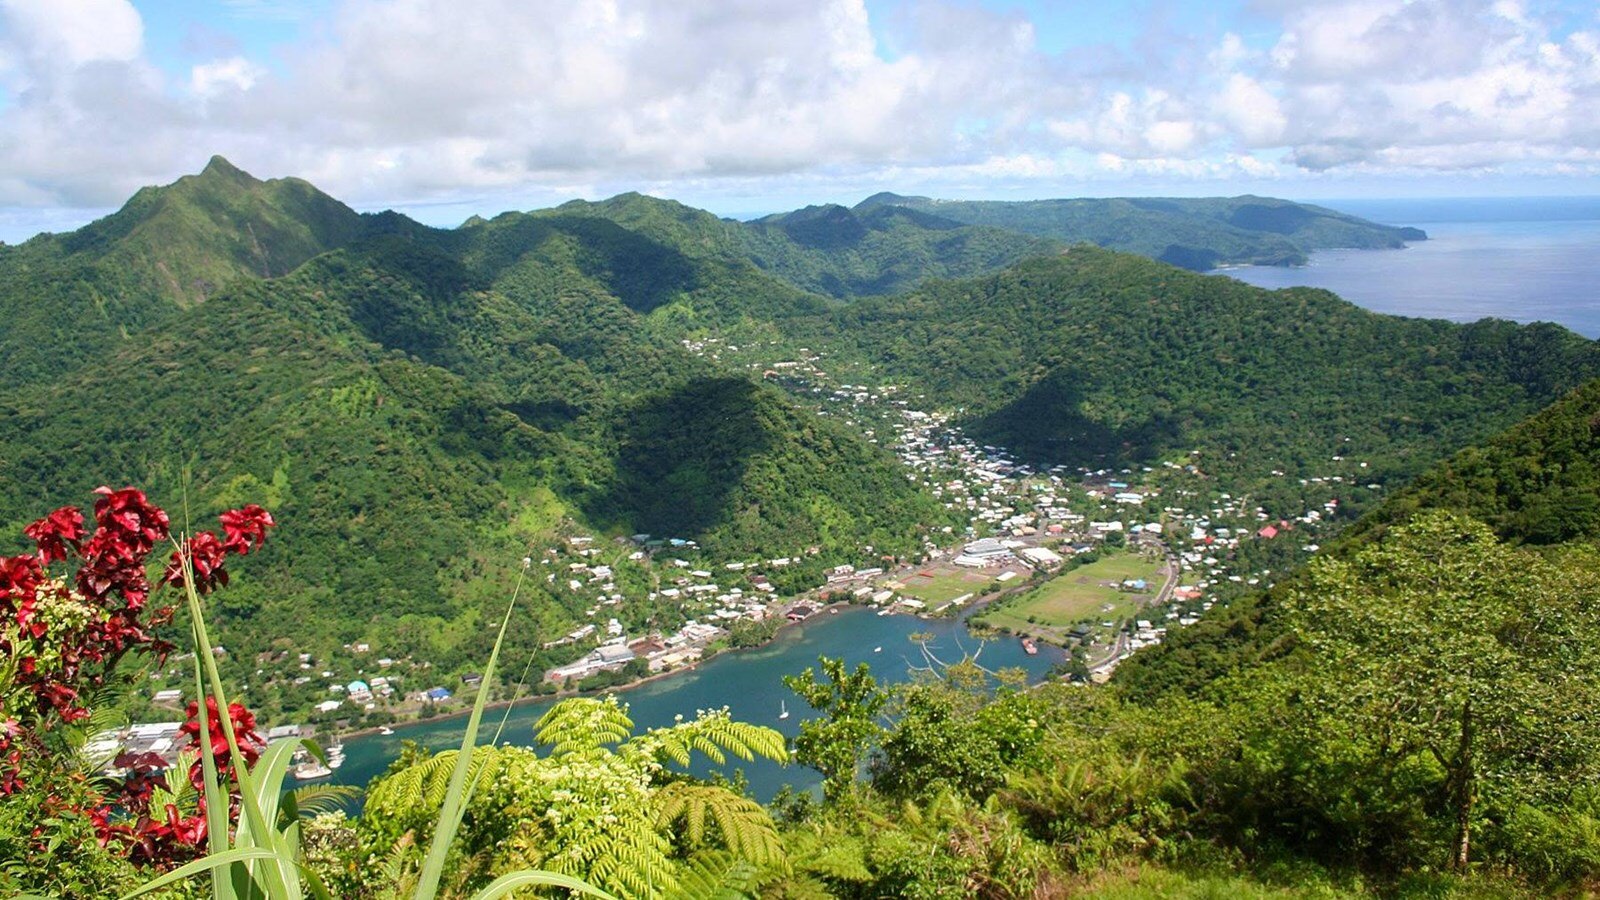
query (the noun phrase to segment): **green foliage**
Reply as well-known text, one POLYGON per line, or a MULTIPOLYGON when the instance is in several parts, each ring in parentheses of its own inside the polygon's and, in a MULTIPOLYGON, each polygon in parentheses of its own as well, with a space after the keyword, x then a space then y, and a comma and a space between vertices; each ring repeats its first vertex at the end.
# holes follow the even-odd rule
POLYGON ((547 755, 519 747, 478 748, 465 767, 451 751, 424 759, 386 775, 372 786, 364 823, 379 850, 395 844, 420 823, 447 770, 461 769, 482 792, 462 824, 455 869, 468 883, 483 881, 509 868, 533 865, 589 880, 623 897, 671 896, 681 878, 693 880, 719 870, 732 879, 760 868, 783 864, 785 854, 765 809, 723 786, 688 781, 671 767, 687 765, 697 752, 720 764, 729 756, 786 760, 784 738, 773 730, 732 720, 724 709, 635 736, 625 708, 610 698, 577 698, 554 705, 536 724, 536 734, 547 755), (725 852, 741 864, 722 869, 695 862, 701 853, 725 852))
POLYGON ((1289 620, 1321 673, 1302 689, 1309 709, 1329 710, 1342 727, 1380 737, 1379 764, 1402 769, 1414 760, 1438 766, 1455 832, 1451 862, 1464 869, 1470 861, 1470 835, 1485 824, 1485 808, 1507 810, 1522 804, 1564 804, 1576 790, 1600 788, 1600 729, 1585 725, 1586 711, 1600 704, 1599 610, 1594 609, 1596 560, 1593 552, 1554 563, 1504 547, 1483 524, 1433 511, 1397 528, 1347 562, 1331 558, 1312 565, 1308 585, 1289 597, 1289 620))
POLYGON ((868 754, 882 736, 883 728, 877 719, 889 700, 887 694, 879 688, 866 663, 860 663, 854 671, 846 671, 843 659, 824 657, 818 660, 826 682, 818 680, 817 671, 809 667, 797 676, 784 676, 784 684, 822 715, 804 721, 795 742, 795 760, 824 774, 824 797, 836 803, 852 792, 857 772, 868 754))
POLYGON ((1029 201, 949 201, 884 193, 868 198, 855 209, 902 209, 931 213, 948 220, 997 227, 1072 243, 1085 242, 1153 258, 1174 265, 1203 271, 1222 265, 1253 264, 1278 265, 1304 264, 1309 250, 1340 247, 1392 248, 1427 237, 1420 229, 1383 226, 1322 207, 1263 197, 1058 199, 1029 201))
POLYGON ((972 800, 982 800, 1005 782, 1007 766, 1018 762, 1044 738, 1040 720, 1044 710, 1036 695, 1001 686, 998 693, 991 679, 972 661, 963 661, 898 688, 892 705, 894 722, 881 742, 881 754, 872 764, 873 786, 893 799, 924 799, 948 791, 972 800))

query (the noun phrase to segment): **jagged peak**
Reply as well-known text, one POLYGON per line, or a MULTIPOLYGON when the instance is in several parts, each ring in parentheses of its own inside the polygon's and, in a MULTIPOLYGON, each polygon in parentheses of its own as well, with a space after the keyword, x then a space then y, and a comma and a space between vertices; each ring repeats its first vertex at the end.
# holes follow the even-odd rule
POLYGON ((210 157, 209 161, 199 174, 202 177, 223 177, 234 180, 245 180, 253 182, 257 180, 248 173, 237 167, 221 155, 217 154, 210 157))

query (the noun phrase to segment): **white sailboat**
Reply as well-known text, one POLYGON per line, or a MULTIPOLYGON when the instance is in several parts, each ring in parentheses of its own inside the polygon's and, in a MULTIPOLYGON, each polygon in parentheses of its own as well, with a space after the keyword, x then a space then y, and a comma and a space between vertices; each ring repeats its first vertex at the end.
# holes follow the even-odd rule
POLYGON ((786 707, 786 702, 781 699, 780 702, 780 713, 778 717, 780 720, 788 718, 790 714, 786 707))

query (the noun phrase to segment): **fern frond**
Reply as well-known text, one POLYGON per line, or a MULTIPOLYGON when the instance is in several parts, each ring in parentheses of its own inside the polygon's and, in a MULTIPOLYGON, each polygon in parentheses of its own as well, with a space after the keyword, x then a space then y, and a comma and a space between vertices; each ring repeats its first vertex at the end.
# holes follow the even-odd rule
POLYGON ((745 761, 752 761, 757 755, 785 764, 788 760, 787 739, 775 729, 734 720, 725 709, 704 711, 695 719, 678 723, 666 728, 652 729, 629 744, 628 751, 644 754, 660 762, 687 766, 696 751, 719 765, 725 763, 729 753, 745 761))
POLYGON ((657 822, 660 827, 668 827, 681 821, 689 844, 694 848, 705 842, 709 825, 713 825, 724 846, 739 858, 759 866, 780 864, 784 858, 783 846, 770 816, 762 806, 723 787, 689 782, 674 782, 663 787, 654 795, 657 822))
POLYGON ((390 886, 392 890, 390 896, 398 898, 408 896, 415 885, 417 872, 415 864, 419 855, 412 833, 406 833, 397 840, 379 866, 382 876, 379 883, 390 886))
POLYGON ((681 865, 676 896, 685 900, 736 900, 756 896, 755 870, 748 862, 725 850, 708 850, 693 855, 681 865))
POLYGON ((799 875, 808 874, 844 882, 863 883, 871 881, 873 876, 867 865, 865 844, 859 836, 832 830, 825 834, 814 831, 802 831, 786 835, 788 842, 788 857, 791 869, 799 875))
POLYGON ((314 818, 318 815, 339 810, 347 803, 360 796, 361 789, 351 785, 306 785, 295 788, 289 792, 301 818, 314 818))
POLYGON ((539 743, 551 747, 551 757, 592 756, 609 745, 622 743, 632 734, 633 724, 625 708, 612 695, 602 699, 588 698, 572 698, 556 704, 539 719, 535 726, 536 737, 539 743))
MULTIPOLYGON (((445 750, 414 765, 385 777, 374 784, 370 792, 367 805, 369 810, 387 815, 401 815, 417 809, 436 810, 443 804, 459 750, 445 750)), ((469 769, 469 782, 477 781, 485 766, 497 764, 500 754, 498 746, 486 745, 474 748, 469 769)))

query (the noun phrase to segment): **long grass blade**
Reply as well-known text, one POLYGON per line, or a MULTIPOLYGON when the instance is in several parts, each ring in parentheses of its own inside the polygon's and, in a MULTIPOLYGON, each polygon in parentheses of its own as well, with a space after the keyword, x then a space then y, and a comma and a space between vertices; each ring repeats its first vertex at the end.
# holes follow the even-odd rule
POLYGON ((612 895, 596 888, 574 877, 557 873, 531 870, 507 874, 500 877, 473 896, 472 900, 496 900, 522 888, 540 886, 560 887, 605 900, 619 900, 612 895))
MULTIPOLYGON (((208 739, 202 726, 200 761, 202 766, 208 847, 212 855, 226 852, 231 849, 229 843, 229 821, 226 802, 222 795, 217 769, 213 757, 205 743, 208 739)), ((203 676, 199 656, 203 649, 196 630, 195 684, 198 707, 203 710, 205 693, 203 676)), ((214 873, 212 880, 212 895, 215 900, 235 900, 234 892, 230 881, 214 873)), ((205 714, 202 710, 199 714, 203 723, 205 714)))
MULTIPOLYGON (((227 742, 234 771, 239 783, 244 819, 239 826, 235 841, 242 846, 272 846, 271 827, 264 817, 251 785, 251 777, 233 727, 226 690, 215 660, 195 582, 192 560, 183 543, 178 540, 178 555, 184 574, 184 589, 195 631, 197 655, 204 666, 211 693, 218 707, 218 720, 227 742)), ((291 900, 300 896, 298 875, 285 876, 285 862, 292 866, 293 861, 278 860, 278 865, 257 868, 253 859, 244 864, 248 887, 246 897, 252 900, 258 893, 255 873, 260 870, 267 879, 260 896, 273 896, 291 900)), ((207 731, 203 699, 200 703, 203 740, 207 731)), ((215 775, 208 772, 208 791, 215 775)), ((201 757, 209 759, 211 754, 203 752, 201 757)))
POLYGON ((482 678, 472 712, 468 721, 427 857, 424 862, 414 894, 415 900, 432 900, 436 895, 450 847, 462 820, 469 795, 467 780, 478 731, 508 626, 524 579, 520 576, 509 603, 482 678))
POLYGON ((123 896, 120 900, 130 900, 201 873, 244 862, 274 858, 274 852, 265 848, 236 848, 213 853, 193 861, 141 886, 134 891, 123 896))

